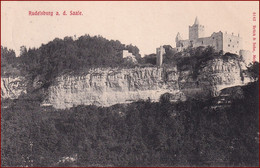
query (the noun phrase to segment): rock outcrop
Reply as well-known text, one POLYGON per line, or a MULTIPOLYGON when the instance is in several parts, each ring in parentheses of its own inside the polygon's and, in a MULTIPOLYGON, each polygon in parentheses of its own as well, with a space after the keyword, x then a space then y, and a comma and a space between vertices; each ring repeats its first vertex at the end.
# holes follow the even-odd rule
POLYGON ((135 101, 142 99, 146 100, 149 99, 152 101, 158 101, 160 96, 161 95, 167 92, 171 93, 175 95, 179 95, 177 99, 184 100, 185 96, 180 92, 178 84, 178 74, 176 69, 150 68, 136 68, 134 69, 104 69, 106 70, 96 69, 92 70, 87 74, 75 76, 73 75, 64 75, 57 78, 54 85, 49 88, 49 96, 46 102, 53 105, 56 108, 68 108, 74 105, 82 105, 80 104, 88 105, 95 104, 93 105, 108 106, 113 105, 119 103, 127 103, 135 101))
POLYGON ((17 99, 22 93, 26 93, 26 89, 27 85, 25 79, 23 77, 17 76, 10 76, 8 77, 4 76, 6 77, 1 77, 1 99, 6 99, 8 98, 13 99, 17 99))
MULTIPOLYGON (((254 80, 251 78, 246 76, 242 71, 241 64, 238 60, 234 59, 226 61, 220 58, 209 61, 201 67, 194 78, 194 73, 191 70, 178 72, 176 67, 168 68, 159 68, 153 67, 125 69, 114 68, 100 69, 93 69, 83 74, 77 75, 68 74, 57 77, 50 87, 48 89, 47 97, 43 104, 44 105, 50 105, 59 109, 69 108, 73 106, 82 105, 89 105, 108 106, 120 103, 128 103, 142 99, 143 100, 159 101, 161 95, 167 93, 171 94, 171 101, 182 101, 189 97, 197 97, 218 96, 221 90, 228 87, 243 85, 254 80)), ((16 98, 26 90, 22 78, 1 78, 1 98, 16 98)))
POLYGON ((190 71, 186 71, 180 72, 180 76, 179 81, 180 90, 186 94, 184 95, 193 96, 198 96, 202 97, 213 96, 218 96, 221 90, 228 87, 243 85, 253 81, 253 79, 243 72, 244 66, 243 62, 239 62, 239 61, 235 59, 231 59, 227 61, 224 60, 220 58, 218 59, 214 59, 207 62, 199 71, 195 79, 190 71))

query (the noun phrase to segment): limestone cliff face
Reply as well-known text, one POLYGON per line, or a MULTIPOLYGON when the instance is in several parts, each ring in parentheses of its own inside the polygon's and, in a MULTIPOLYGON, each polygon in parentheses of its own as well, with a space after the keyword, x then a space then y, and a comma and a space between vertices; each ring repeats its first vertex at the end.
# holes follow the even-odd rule
POLYGON ((107 69, 103 70, 97 69, 89 71, 89 73, 84 75, 75 76, 69 75, 64 75, 57 78, 54 85, 49 88, 49 96, 46 102, 52 104, 56 108, 68 108, 74 105, 89 105, 91 104, 104 106, 108 106, 119 103, 127 103, 135 101, 142 99, 146 100, 149 99, 152 101, 158 101, 161 94, 168 92, 176 95, 176 99, 184 100, 185 98, 179 89, 178 82, 178 74, 176 69, 169 69, 165 70, 161 68, 137 68, 135 69, 107 69))
POLYGON ((14 99, 19 98, 17 97, 23 93, 26 93, 26 83, 24 78, 22 77, 8 76, 10 77, 1 77, 1 98, 4 99, 11 98, 9 99, 14 99))
POLYGON ((211 88, 213 96, 215 96, 219 94, 221 90, 225 88, 234 86, 243 85, 251 81, 253 79, 251 79, 244 74, 243 73, 241 68, 241 64, 239 61, 235 60, 224 61, 223 59, 215 59, 208 62, 207 61, 207 66, 203 68, 199 74, 198 79, 200 81, 201 85, 206 86, 211 88))
MULTIPOLYGON (((93 69, 84 74, 78 75, 73 75, 69 74, 60 76, 56 78, 52 85, 48 88, 46 100, 41 104, 46 105, 51 105, 58 109, 71 108, 69 107, 80 105, 89 105, 108 106, 120 103, 128 103, 142 99, 144 100, 159 101, 160 96, 165 93, 171 93, 171 101, 182 101, 189 97, 200 97, 205 98, 208 96, 218 96, 221 90, 225 88, 247 84, 249 82, 253 81, 252 78, 246 76, 243 72, 242 63, 234 59, 234 60, 213 59, 209 61, 199 69, 198 73, 194 77, 194 72, 190 70, 186 71, 178 72, 176 68, 158 68, 154 67, 123 69, 114 69, 110 68, 106 69, 93 69)), ((26 88, 22 77, 11 78, 13 77, 3 78, 2 76, 1 81, 1 98, 17 98, 22 92, 26 93, 26 88)), ((38 81, 33 81, 34 83, 38 81)))
POLYGON ((193 72, 189 71, 180 72, 180 76, 179 81, 180 90, 185 93, 186 96, 204 96, 202 97, 211 96, 218 96, 221 90, 225 88, 234 86, 243 85, 253 81, 253 79, 247 76, 243 71, 244 67, 244 63, 239 61, 235 60, 224 61, 223 59, 214 59, 209 61, 199 70, 198 74, 195 79, 191 76, 193 72))

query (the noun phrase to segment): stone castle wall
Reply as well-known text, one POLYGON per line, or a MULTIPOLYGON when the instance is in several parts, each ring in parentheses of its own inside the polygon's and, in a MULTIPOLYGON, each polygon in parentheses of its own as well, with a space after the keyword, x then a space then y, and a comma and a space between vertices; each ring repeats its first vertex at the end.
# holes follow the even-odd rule
POLYGON ((224 33, 221 32, 217 32, 219 33, 214 33, 209 37, 201 38, 194 40, 193 47, 205 46, 204 47, 210 46, 214 47, 216 51, 220 51, 223 50, 223 43, 222 36, 223 38, 222 34, 224 33))
POLYGON ((205 47, 210 46, 214 47, 216 51, 220 51, 223 50, 223 33, 221 32, 214 33, 216 32, 214 32, 210 37, 198 38, 191 41, 192 40, 181 40, 176 43, 176 45, 178 48, 177 52, 178 51, 185 48, 190 47, 188 46, 197 47, 203 46, 205 47))
POLYGON ((226 54, 228 52, 233 53, 239 55, 239 52, 242 48, 242 41, 241 37, 233 35, 234 34, 229 34, 225 33, 224 35, 223 33, 223 50, 226 54))
POLYGON ((251 52, 247 50, 240 50, 239 53, 240 57, 241 55, 246 64, 247 65, 253 62, 253 59, 252 52, 251 52))

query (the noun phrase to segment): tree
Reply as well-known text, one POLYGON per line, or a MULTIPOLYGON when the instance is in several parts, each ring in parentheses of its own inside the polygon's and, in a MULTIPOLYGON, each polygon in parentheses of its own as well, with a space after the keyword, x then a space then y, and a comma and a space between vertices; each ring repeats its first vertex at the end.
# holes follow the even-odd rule
POLYGON ((248 68, 247 66, 247 71, 249 72, 250 76, 252 76, 256 81, 259 77, 259 62, 254 62, 252 65, 252 62, 249 66, 248 68))
POLYGON ((27 53, 27 49, 26 46, 21 46, 20 49, 20 56, 21 56, 27 53))

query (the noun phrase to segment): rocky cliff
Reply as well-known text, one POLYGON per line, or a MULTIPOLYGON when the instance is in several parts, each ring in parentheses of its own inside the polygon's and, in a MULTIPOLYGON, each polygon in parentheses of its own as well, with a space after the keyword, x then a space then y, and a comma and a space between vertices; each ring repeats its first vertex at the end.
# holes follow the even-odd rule
POLYGON ((19 98, 17 97, 23 93, 26 93, 26 86, 27 86, 26 82, 24 78, 20 76, 8 76, 2 77, 1 75, 1 99, 8 99, 6 98, 14 99, 19 98))
POLYGON ((193 96, 218 96, 221 90, 228 87, 244 85, 254 80, 244 72, 245 66, 244 62, 241 62, 235 59, 231 59, 226 61, 220 58, 219 59, 215 59, 208 61, 205 65, 200 68, 196 78, 191 74, 195 72, 190 71, 186 71, 180 72, 179 82, 180 90, 186 94, 184 95, 193 96))
MULTIPOLYGON (((149 67, 143 68, 121 69, 110 68, 104 69, 93 69, 83 74, 77 75, 68 74, 57 77, 50 87, 48 88, 46 100, 43 103, 43 105, 51 105, 57 109, 69 108, 75 105, 89 105, 108 106, 120 103, 128 103, 142 99, 144 100, 159 101, 160 96, 165 93, 171 93, 171 101, 182 101, 189 97, 198 97, 217 96, 220 92, 221 89, 239 85, 243 85, 253 80, 244 74, 241 67, 242 64, 239 61, 235 60, 224 61, 223 59, 214 59, 209 61, 199 69, 197 76, 191 75, 195 73, 190 70, 178 72, 176 67, 168 68, 163 68, 149 67)), ((1 98, 16 98, 23 92, 25 92, 25 88, 22 84, 22 78, 1 78, 1 98)))
POLYGON ((92 104, 96 105, 107 106, 113 105, 119 103, 128 103, 142 99, 146 100, 149 99, 152 101, 158 101, 160 96, 165 93, 168 92, 174 95, 176 100, 184 100, 185 96, 180 92, 178 84, 178 74, 176 69, 151 68, 136 68, 134 69, 103 69, 105 70, 98 69, 90 70, 87 74, 75 76, 73 75, 64 75, 57 78, 54 85, 49 88, 49 96, 47 102, 51 104, 56 108, 66 108, 71 107, 74 105, 79 105, 83 104, 88 105, 92 104))

